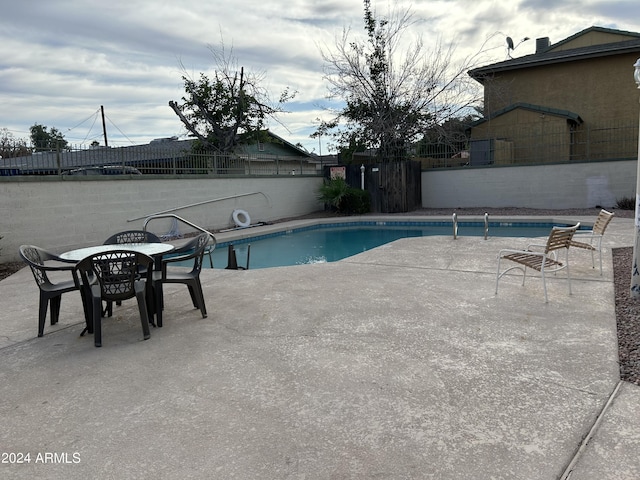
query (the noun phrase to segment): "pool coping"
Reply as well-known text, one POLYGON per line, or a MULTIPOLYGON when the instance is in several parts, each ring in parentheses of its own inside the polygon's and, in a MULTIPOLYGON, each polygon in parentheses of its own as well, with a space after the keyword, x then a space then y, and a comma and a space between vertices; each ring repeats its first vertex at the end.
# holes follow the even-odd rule
MULTIPOLYGON (((263 238, 280 235, 285 232, 316 228, 320 226, 364 226, 393 223, 402 226, 420 226, 441 223, 451 224, 452 216, 399 215, 375 215, 336 217, 325 217, 309 219, 301 219, 234 229, 222 232, 214 233, 218 246, 224 246, 232 242, 245 242, 249 239, 263 238)), ((593 222, 579 220, 574 216, 530 216, 496 215, 489 217, 490 226, 493 223, 526 224, 563 224, 572 225, 580 221, 582 227, 591 227, 593 222)), ((484 215, 467 215, 458 217, 458 224, 462 225, 470 223, 484 225, 484 215)))

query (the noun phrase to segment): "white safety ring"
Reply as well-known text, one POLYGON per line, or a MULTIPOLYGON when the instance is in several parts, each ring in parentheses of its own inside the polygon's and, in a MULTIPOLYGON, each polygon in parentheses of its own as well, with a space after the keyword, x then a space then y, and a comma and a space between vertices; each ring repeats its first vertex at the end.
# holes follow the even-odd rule
POLYGON ((251 220, 249 215, 245 210, 237 209, 233 211, 233 218, 234 222, 237 227, 246 227, 250 226, 251 220))

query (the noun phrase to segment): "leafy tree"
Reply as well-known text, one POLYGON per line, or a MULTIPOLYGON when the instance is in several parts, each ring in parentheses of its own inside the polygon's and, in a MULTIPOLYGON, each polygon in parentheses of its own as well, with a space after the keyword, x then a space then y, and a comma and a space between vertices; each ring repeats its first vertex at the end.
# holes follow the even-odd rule
POLYGON ((435 158, 450 158, 455 154, 468 147, 469 137, 469 129, 472 123, 480 117, 476 114, 470 114, 460 118, 451 118, 446 120, 440 124, 433 125, 425 131, 423 137, 416 145, 416 154, 419 156, 425 156, 435 158))
POLYGON ((198 139, 201 147, 207 150, 215 150, 226 153, 234 150, 235 146, 248 138, 264 140, 259 138, 268 118, 274 118, 279 113, 283 112, 282 104, 296 96, 287 89, 281 94, 278 103, 271 102, 268 92, 261 85, 263 75, 245 73, 244 68, 237 69, 237 63, 231 52, 227 53, 223 43, 219 49, 210 48, 216 64, 212 79, 202 72, 197 80, 192 78, 185 72, 182 77, 186 93, 180 102, 170 101, 169 105, 190 133, 198 139))
POLYGON ((33 147, 36 151, 43 151, 68 150, 68 143, 64 138, 63 134, 59 130, 54 127, 49 128, 39 124, 35 124, 30 127, 30 136, 33 147))
POLYGON ((452 59, 454 51, 452 46, 444 48, 439 42, 428 57, 422 37, 418 37, 403 54, 399 51, 403 34, 413 23, 411 12, 392 12, 389 18, 377 19, 371 9, 370 0, 364 0, 364 17, 365 39, 353 39, 350 29, 344 29, 342 36, 336 39, 334 52, 322 52, 330 96, 343 100, 345 105, 330 122, 326 122, 319 128, 327 130, 336 125, 333 134, 341 145, 365 144, 367 148, 376 148, 379 161, 390 161, 408 158, 410 145, 432 126, 466 109, 476 98, 477 88, 465 73, 470 67, 471 58, 464 61, 462 65, 454 67, 452 59))
POLYGON ((31 154, 31 150, 27 145, 26 140, 17 138, 6 128, 0 128, 0 158, 10 158, 29 155, 31 154))

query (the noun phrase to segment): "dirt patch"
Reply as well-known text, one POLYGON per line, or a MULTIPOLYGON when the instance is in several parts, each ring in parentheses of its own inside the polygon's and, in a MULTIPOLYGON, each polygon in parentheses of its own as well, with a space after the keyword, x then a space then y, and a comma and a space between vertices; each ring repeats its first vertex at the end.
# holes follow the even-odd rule
POLYGON ((25 264, 21 262, 9 262, 0 264, 0 280, 4 279, 8 277, 22 268, 25 267, 25 264))

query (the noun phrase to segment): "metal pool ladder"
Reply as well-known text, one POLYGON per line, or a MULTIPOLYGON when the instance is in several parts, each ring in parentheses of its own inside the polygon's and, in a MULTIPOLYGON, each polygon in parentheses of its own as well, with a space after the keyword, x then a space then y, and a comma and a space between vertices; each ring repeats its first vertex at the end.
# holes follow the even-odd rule
POLYGON ((454 212, 452 216, 453 232, 453 239, 455 240, 457 239, 458 229, 457 213, 454 212))
MULTIPOLYGON (((457 239, 458 235, 458 222, 457 213, 454 212, 452 216, 453 232, 453 240, 457 239)), ((489 214, 485 211, 484 218, 484 238, 486 241, 488 237, 489 227, 489 214)))
POLYGON ((485 213, 484 216, 484 238, 486 241, 488 237, 489 225, 489 215, 486 211, 485 213))

